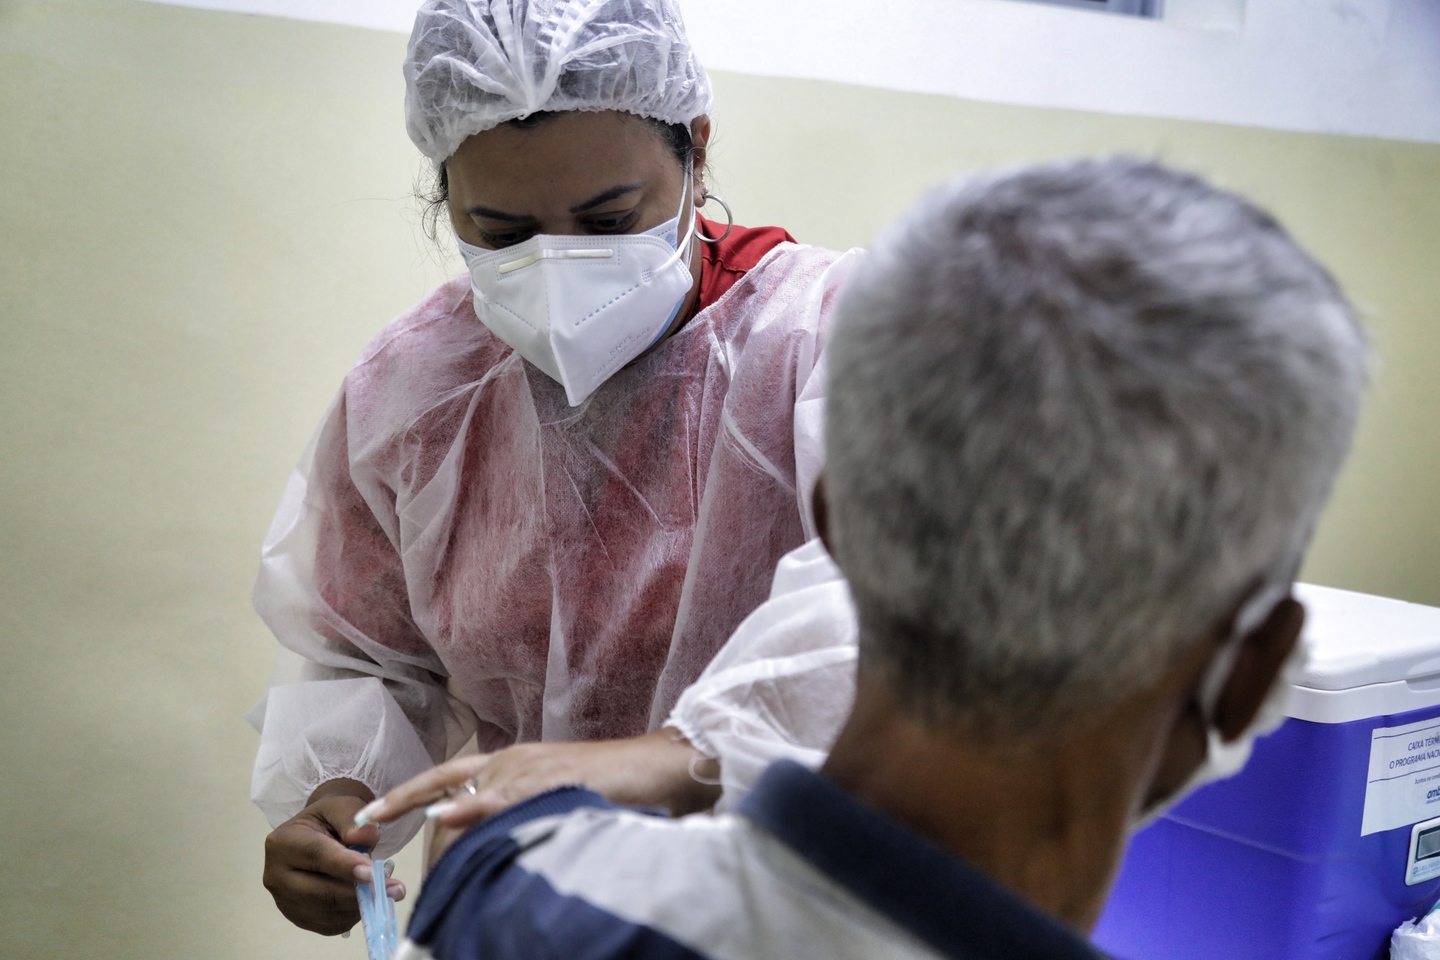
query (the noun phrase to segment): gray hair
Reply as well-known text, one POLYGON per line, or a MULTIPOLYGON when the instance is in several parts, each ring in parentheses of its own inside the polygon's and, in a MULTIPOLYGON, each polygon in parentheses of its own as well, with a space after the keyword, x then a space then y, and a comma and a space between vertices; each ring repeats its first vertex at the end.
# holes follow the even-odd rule
POLYGON ((967 722, 1014 731, 1039 730, 1093 710, 1151 683, 1261 582, 1290 579, 1349 446, 1366 378, 1367 346, 1353 312, 1332 278, 1270 216, 1244 200, 1156 163, 1120 158, 1047 165, 940 187, 884 234, 844 292, 830 354, 826 486, 836 558, 850 581, 862 625, 862 663, 881 672, 904 709, 930 722, 967 722))

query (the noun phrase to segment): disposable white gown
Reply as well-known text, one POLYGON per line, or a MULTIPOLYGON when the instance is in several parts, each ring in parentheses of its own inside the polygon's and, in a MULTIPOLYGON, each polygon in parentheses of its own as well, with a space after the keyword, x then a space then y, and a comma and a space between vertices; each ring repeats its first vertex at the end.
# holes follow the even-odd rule
POLYGON ((777 566, 770 598, 746 618, 696 682, 682 693, 666 724, 680 731, 700 752, 720 760, 722 791, 717 810, 729 809, 747 792, 768 764, 784 757, 815 768, 824 760, 854 701, 858 627, 847 583, 817 538, 787 555, 777 566))
MULTIPOLYGON (((521 741, 623 738, 657 727, 743 619, 763 601, 778 559, 814 534, 808 500, 823 457, 823 348, 829 311, 857 257, 785 242, 656 350, 624 370, 579 408, 569 408, 562 388, 523 361, 476 320, 466 277, 448 283, 377 335, 353 368, 292 478, 265 543, 254 604, 283 647, 300 658, 251 714, 262 735, 251 795, 275 826, 297 813, 318 784, 337 777, 358 780, 379 794, 453 754, 472 734, 483 752, 521 741)), ((398 849, 419 826, 415 817, 385 830, 377 855, 398 849)))

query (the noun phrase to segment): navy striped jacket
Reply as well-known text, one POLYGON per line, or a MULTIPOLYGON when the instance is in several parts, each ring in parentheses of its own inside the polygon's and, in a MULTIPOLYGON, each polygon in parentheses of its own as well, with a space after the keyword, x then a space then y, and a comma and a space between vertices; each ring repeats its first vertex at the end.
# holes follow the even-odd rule
POLYGON ((755 958, 846 960, 950 957, 979 960, 1097 960, 1098 954, 1059 922, 1018 899, 933 843, 860 802, 830 781, 792 762, 773 764, 733 815, 700 815, 674 820, 613 806, 596 793, 565 787, 523 802, 471 829, 445 853, 423 888, 398 960, 615 960, 749 960, 755 958))

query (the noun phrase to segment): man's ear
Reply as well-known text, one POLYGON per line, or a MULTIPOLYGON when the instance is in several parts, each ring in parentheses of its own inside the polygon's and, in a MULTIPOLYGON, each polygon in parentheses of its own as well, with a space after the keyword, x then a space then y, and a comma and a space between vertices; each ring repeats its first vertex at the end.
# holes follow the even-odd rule
POLYGON ((1215 727, 1225 741, 1232 741, 1241 735, 1251 724, 1299 640, 1305 619, 1305 607, 1288 595, 1274 606, 1265 620, 1240 641, 1241 645, 1229 678, 1216 703, 1214 718, 1215 727))
POLYGON ((825 496, 823 470, 816 481, 811 500, 812 513, 818 535, 826 549, 834 557, 828 525, 828 502, 825 496))
MULTIPOLYGON (((1271 608, 1265 620, 1242 638, 1227 680, 1217 700, 1211 721, 1225 741, 1234 741, 1251 725, 1298 641, 1304 619, 1304 608, 1292 598, 1286 596, 1271 608)), ((1141 808, 1150 811, 1183 789, 1207 756, 1207 725, 1195 693, 1227 637, 1233 636, 1231 626, 1239 615, 1242 604, 1212 632, 1208 656, 1197 649, 1195 657, 1175 667, 1176 692, 1187 700, 1168 735, 1156 772, 1141 808)))

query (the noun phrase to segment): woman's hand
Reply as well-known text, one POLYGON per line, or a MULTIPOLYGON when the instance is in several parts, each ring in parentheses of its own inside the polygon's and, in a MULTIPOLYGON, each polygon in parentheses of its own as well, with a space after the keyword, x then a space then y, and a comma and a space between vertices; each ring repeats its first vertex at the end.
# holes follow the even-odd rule
MULTIPOLYGON (((374 796, 366 786, 351 780, 334 780, 321 785, 311 796, 304 810, 266 836, 264 882, 285 917, 301 928, 330 936, 350 930, 360 919, 355 883, 370 879, 371 857, 346 848, 353 845, 371 848, 379 841, 379 829, 374 826, 355 826, 354 815, 374 796)), ((397 901, 405 896, 404 884, 395 879, 387 879, 387 892, 397 901)))
POLYGON ((719 788, 697 779, 691 770, 708 780, 717 773, 714 761, 703 756, 675 731, 668 728, 630 739, 592 742, 552 742, 520 744, 491 753, 459 757, 414 778, 363 809, 357 823, 387 823, 419 807, 429 807, 437 824, 451 835, 515 803, 559 786, 581 784, 620 804, 666 808, 673 816, 705 809, 719 798, 719 788))

